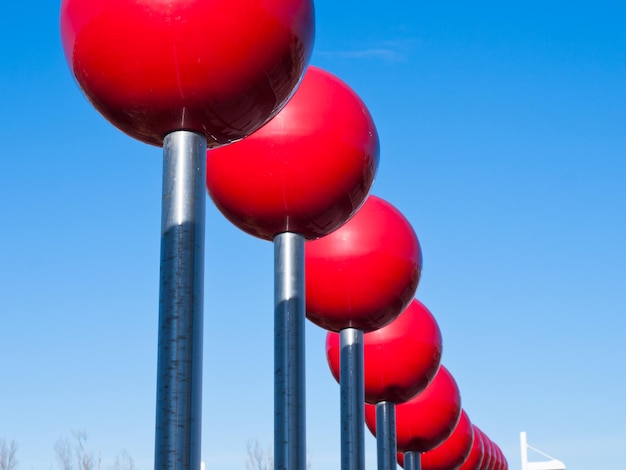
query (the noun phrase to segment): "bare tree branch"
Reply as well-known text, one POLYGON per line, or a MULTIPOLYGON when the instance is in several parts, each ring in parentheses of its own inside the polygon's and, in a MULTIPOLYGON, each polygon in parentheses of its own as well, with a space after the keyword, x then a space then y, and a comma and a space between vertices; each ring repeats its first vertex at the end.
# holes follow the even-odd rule
POLYGON ((75 442, 73 446, 69 438, 60 438, 55 445, 55 451, 57 460, 60 470, 100 470, 101 466, 101 457, 99 456, 96 458, 93 453, 88 450, 87 445, 87 434, 85 430, 72 432, 75 442))
POLYGON ((116 458, 115 466, 115 470, 135 470, 134 460, 127 451, 123 450, 116 458))
MULTIPOLYGON (((246 466, 246 470, 272 470, 274 466, 274 461, 272 449, 268 448, 265 452, 261 447, 258 441, 250 439, 246 441, 246 451, 247 455, 246 466)), ((311 470, 311 462, 310 455, 307 454, 306 463, 306 470, 311 470)))
POLYGON ((0 438, 0 470, 13 470, 17 468, 18 462, 16 458, 17 445, 13 439, 8 445, 4 438, 0 438))
POLYGON ((59 466, 60 470, 73 470, 72 457, 72 451, 71 444, 68 438, 59 438, 54 446, 57 462, 59 466))
POLYGON ((246 470, 272 470, 273 466, 273 456, 271 450, 264 451, 257 440, 247 440, 246 445, 247 458, 246 465, 246 470))

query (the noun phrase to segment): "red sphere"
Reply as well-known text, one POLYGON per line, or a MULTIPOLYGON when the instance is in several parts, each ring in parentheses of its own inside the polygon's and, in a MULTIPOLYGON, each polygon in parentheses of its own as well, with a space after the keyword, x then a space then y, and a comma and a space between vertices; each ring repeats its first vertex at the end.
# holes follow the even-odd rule
POLYGON ((257 129, 279 111, 292 94, 303 73, 311 53, 314 33, 314 14, 312 0, 62 0, 60 17, 61 35, 66 58, 81 88, 96 109, 113 124, 136 139, 160 146, 165 135, 176 130, 189 130, 205 135, 209 146, 222 145, 242 138, 257 129))
POLYGON ((483 458, 482 463, 481 470, 493 470, 495 467, 495 456, 493 453, 492 441, 490 439, 483 431, 479 429, 480 434, 482 439, 483 447, 483 458))
MULTIPOLYGON (((461 401, 458 387, 453 377, 444 366, 440 366, 439 370, 432 382, 420 393, 407 402, 396 405, 396 427, 397 449, 401 452, 415 451, 420 452, 426 452, 433 449, 439 445, 451 435, 460 418, 461 412, 461 401)), ((365 404, 365 417, 366 423, 371 432, 375 434, 376 420, 374 405, 365 404)))
MULTIPOLYGON (((413 300, 405 310, 390 323, 380 329, 364 334, 364 378, 365 400, 370 403, 385 401, 400 403, 407 401, 425 388, 435 376, 439 367, 442 349, 441 333, 435 319, 429 310, 419 300, 413 300)), ((340 339, 338 333, 329 332, 326 341, 327 359, 333 376, 339 382, 340 358, 340 339)))
POLYGON ((495 450, 496 456, 496 465, 495 469, 498 470, 503 470, 505 463, 504 465, 505 460, 504 455, 501 449, 498 445, 494 443, 495 450))
POLYGON ((503 468, 503 456, 502 452, 500 448, 497 444, 494 444, 495 448, 496 458, 496 465, 495 469, 498 470, 502 470, 503 468))
POLYGON ((503 452, 500 449, 501 457, 501 469, 504 470, 508 470, 508 462, 503 452))
POLYGON ((299 233, 308 239, 316 239, 340 227, 363 203, 373 182, 378 164, 379 142, 374 122, 361 99, 341 80, 327 72, 315 67, 309 67, 301 84, 291 100, 272 120, 252 135, 234 144, 207 152, 207 189, 218 209, 236 226, 248 233, 271 241, 278 233, 289 232, 299 233))
POLYGON ((307 243, 305 251, 306 291, 307 319, 327 330, 336 331, 351 327, 367 332, 378 329, 390 322, 406 308, 414 296, 420 278, 422 263, 421 249, 416 234, 407 219, 390 203, 371 195, 364 204, 348 222, 327 236, 307 243))
POLYGON ((473 427, 473 432, 474 438, 470 453, 468 457, 464 463, 459 467, 459 470, 482 470, 483 451, 484 453, 482 438, 480 433, 474 425, 473 427))
POLYGON ((501 470, 501 465, 500 450, 498 446, 495 442, 491 441, 492 446, 492 450, 494 457, 493 470, 501 470))
POLYGON ((421 470, 458 470, 467 459, 471 451, 474 438, 472 425, 466 413, 462 410, 460 420, 452 433, 443 443, 431 450, 421 454, 421 470))
POLYGON ((490 456, 490 470, 496 470, 497 468, 497 453, 495 443, 491 440, 489 438, 490 456))

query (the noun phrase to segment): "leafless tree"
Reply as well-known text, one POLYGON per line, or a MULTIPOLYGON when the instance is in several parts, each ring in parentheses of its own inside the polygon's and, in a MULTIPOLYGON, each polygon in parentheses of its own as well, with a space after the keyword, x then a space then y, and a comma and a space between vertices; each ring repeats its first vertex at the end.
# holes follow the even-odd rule
POLYGON ((0 470, 13 470, 17 468, 18 462, 16 458, 17 445, 13 439, 10 443, 6 442, 4 438, 0 438, 0 470))
POLYGON ((246 464, 246 470, 273 470, 273 456, 271 450, 264 451, 258 441, 248 440, 246 444, 247 459, 246 464))
POLYGON ((71 443, 68 438, 59 438, 56 443, 54 448, 55 450, 57 462, 59 466, 60 470, 73 470, 72 455, 72 450, 71 443))
MULTIPOLYGON (((246 454, 247 452, 246 470, 272 470, 274 466, 274 462, 272 450, 268 448, 266 451, 262 449, 258 441, 249 439, 251 440, 246 441, 246 454)), ((310 470, 311 466, 310 457, 307 455, 306 470, 310 470)))
POLYGON ((115 465, 115 470, 135 470, 134 460, 127 451, 123 450, 116 458, 115 465))
POLYGON ((75 440, 74 446, 69 438, 60 438, 55 445, 55 451, 60 470, 100 470, 101 466, 101 457, 96 458, 93 453, 89 451, 86 444, 87 440, 87 433, 84 431, 72 432, 75 440))

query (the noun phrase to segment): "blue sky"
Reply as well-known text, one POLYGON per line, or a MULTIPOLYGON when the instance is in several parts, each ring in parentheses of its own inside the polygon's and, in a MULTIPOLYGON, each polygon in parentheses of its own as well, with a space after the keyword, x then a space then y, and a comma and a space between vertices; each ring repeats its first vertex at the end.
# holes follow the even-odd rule
MULTIPOLYGON (((468 417, 503 449, 512 470, 519 470, 519 431, 527 431, 530 444, 565 462, 569 470, 620 468, 626 458, 625 402, 626 252, 626 5, 619 1, 573 2, 394 2, 317 0, 317 38, 311 63, 331 71, 350 84, 366 103, 376 123, 381 141, 380 167, 372 192, 397 206, 413 224, 423 247, 424 271, 417 295, 437 317, 444 340, 443 362, 457 379, 468 417)), ((58 438, 84 428, 91 450, 102 455, 105 469, 123 448, 132 455, 139 469, 151 469, 153 457, 161 174, 161 149, 139 144, 115 129, 94 111, 74 83, 60 49, 57 2, 35 0, 26 6, 13 1, 5 5, 0 38, 0 135, 3 147, 0 163, 0 370, 3 376, 0 397, 0 437, 17 441, 20 469, 50 469, 54 463, 54 445, 58 438)), ((203 455, 208 469, 243 470, 247 439, 272 445, 272 245, 237 231, 208 203, 207 218, 203 455)), ((339 392, 324 359, 324 331, 307 325, 308 452, 314 469, 339 468, 339 392)), ((375 441, 367 435, 368 468, 375 468, 375 441)))

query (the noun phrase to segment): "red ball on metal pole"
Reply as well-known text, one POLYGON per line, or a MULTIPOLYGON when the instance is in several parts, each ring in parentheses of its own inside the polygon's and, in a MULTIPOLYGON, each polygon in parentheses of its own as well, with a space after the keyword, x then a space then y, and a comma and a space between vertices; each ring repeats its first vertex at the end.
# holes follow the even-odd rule
POLYGON ((155 450, 155 469, 200 468, 205 200, 206 148, 228 144, 249 135, 278 113, 292 95, 304 72, 312 49, 314 30, 313 3, 309 0, 292 0, 261 2, 250 0, 170 0, 166 2, 137 0, 62 0, 60 16, 61 36, 66 59, 78 84, 92 105, 117 128, 143 142, 163 147, 163 178, 156 427, 155 450))
POLYGON ((324 236, 343 225, 363 203, 373 181, 377 167, 379 147, 377 134, 372 118, 360 98, 340 79, 318 67, 310 67, 292 99, 270 122, 248 137, 229 146, 207 151, 207 190, 218 208, 235 226, 254 236, 273 241, 275 252, 275 440, 274 461, 277 469, 305 468, 306 464, 304 386, 305 369, 304 352, 305 291, 304 284, 304 241, 324 236))
POLYGON ((365 203, 346 224, 327 236, 307 243, 306 260, 307 318, 320 327, 339 333, 338 340, 340 344, 339 372, 342 425, 342 468, 362 469, 364 465, 364 433, 363 418, 364 384, 363 372, 364 366, 364 333, 383 327, 399 315, 411 301, 417 287, 421 271, 421 251, 417 237, 409 222, 394 206, 376 196, 370 196, 365 203))

